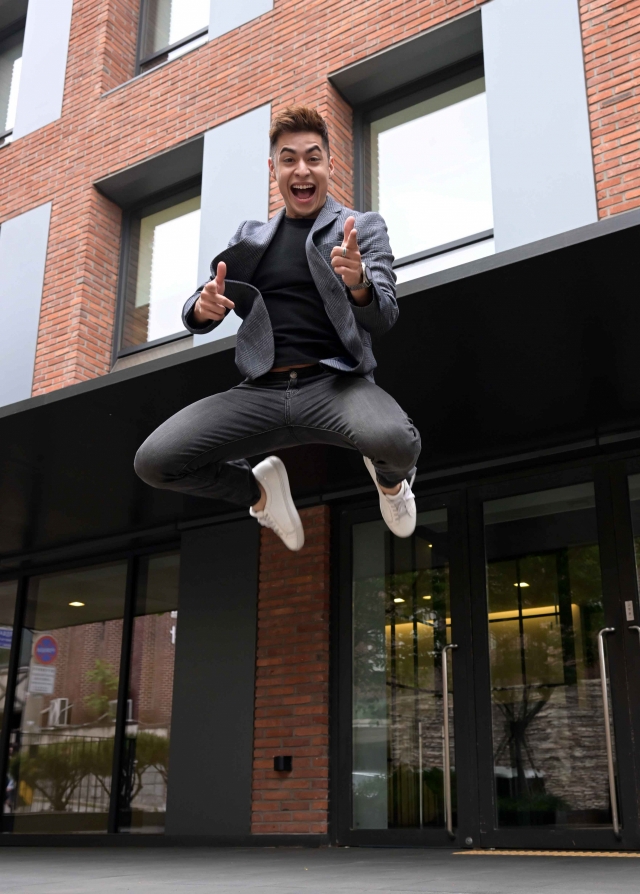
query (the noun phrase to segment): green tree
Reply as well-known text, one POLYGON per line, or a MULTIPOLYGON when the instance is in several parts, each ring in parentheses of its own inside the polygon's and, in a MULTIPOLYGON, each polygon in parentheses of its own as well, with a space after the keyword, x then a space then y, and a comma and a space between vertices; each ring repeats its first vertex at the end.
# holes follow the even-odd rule
POLYGON ((94 684, 95 688, 94 692, 84 698, 84 703, 88 710, 95 714, 97 719, 110 719, 110 705, 117 697, 119 679, 112 665, 108 662, 101 659, 96 659, 94 669, 86 673, 87 681, 94 684))

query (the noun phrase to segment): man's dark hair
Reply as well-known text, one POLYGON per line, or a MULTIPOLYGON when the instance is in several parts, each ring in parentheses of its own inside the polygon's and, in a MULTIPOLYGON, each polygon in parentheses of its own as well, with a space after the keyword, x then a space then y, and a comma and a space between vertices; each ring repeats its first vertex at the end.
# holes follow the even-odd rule
POLYGON ((287 133, 315 132, 321 137, 322 144, 328 156, 330 155, 328 127, 324 119, 317 110, 304 106, 290 106, 279 112, 273 119, 269 133, 270 141, 270 156, 274 157, 275 148, 280 136, 287 133))

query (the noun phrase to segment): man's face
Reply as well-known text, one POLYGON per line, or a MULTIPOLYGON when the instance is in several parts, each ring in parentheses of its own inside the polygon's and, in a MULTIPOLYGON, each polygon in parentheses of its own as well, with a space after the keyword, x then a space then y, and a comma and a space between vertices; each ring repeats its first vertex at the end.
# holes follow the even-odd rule
POLYGON ((268 159, 272 177, 277 183, 285 203, 287 216, 294 218, 316 218, 325 202, 330 178, 333 172, 333 159, 328 157, 321 140, 320 135, 313 132, 302 132, 290 134, 284 134, 278 139, 273 158, 268 159))

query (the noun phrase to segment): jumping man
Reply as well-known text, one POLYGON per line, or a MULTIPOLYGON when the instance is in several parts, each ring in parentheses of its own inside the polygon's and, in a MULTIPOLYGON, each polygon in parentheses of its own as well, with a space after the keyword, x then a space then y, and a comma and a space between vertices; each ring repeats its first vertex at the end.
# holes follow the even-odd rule
POLYGON ((296 105, 278 114, 271 125, 269 169, 286 205, 270 222, 244 221, 227 246, 211 263, 211 279, 187 300, 182 314, 185 327, 194 334, 209 333, 233 308, 243 321, 237 334, 236 365, 245 378, 240 385, 191 404, 163 423, 141 446, 135 458, 135 471, 147 484, 197 496, 224 499, 247 508, 260 524, 272 529, 292 551, 304 545, 303 526, 291 496, 286 469, 279 457, 269 456, 252 469, 246 458, 301 444, 321 443, 359 450, 379 492, 382 516, 392 532, 401 538, 412 535, 416 520, 415 500, 411 488, 420 446, 419 432, 393 398, 375 384, 371 336, 384 334, 398 317, 392 255, 383 218, 376 212, 361 213, 345 207, 327 195, 334 168, 326 122, 316 110, 296 105))

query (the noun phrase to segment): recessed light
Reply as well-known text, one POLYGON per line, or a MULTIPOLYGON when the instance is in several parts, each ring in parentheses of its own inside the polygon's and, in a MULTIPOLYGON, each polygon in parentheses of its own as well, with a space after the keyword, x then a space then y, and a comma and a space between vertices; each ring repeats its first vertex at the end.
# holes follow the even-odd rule
POLYGON ((78 601, 73 601, 69 603, 70 606, 75 607, 84 607, 85 603, 78 601))
POLYGON ((422 597, 425 600, 431 600, 432 598, 432 596, 430 595, 426 595, 422 597))
POLYGON ((433 544, 431 543, 429 543, 427 544, 429 548, 433 548, 433 544))
POLYGON ((515 588, 516 587, 527 588, 531 585, 529 583, 521 581, 522 582, 518 582, 514 583, 515 588))
POLYGON ((397 597, 393 599, 394 603, 404 603, 405 601, 405 599, 400 597, 397 597))

